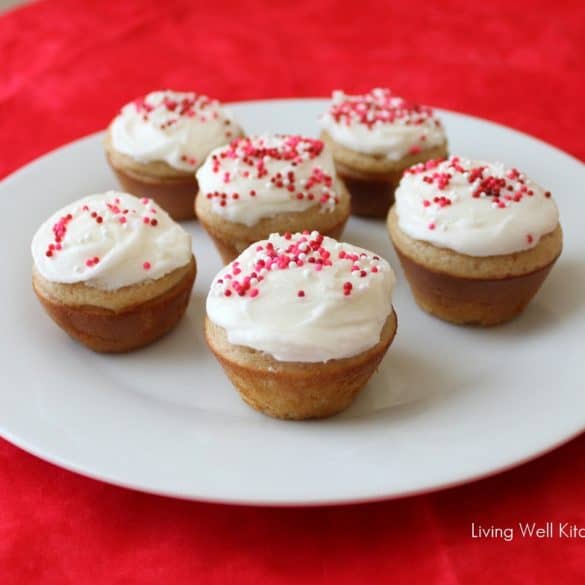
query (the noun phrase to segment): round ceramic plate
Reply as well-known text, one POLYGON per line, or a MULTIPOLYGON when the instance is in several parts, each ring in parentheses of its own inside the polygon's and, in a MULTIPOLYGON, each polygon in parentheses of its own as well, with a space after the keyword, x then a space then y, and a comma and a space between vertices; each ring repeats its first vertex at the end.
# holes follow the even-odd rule
MULTIPOLYGON (((123 356, 97 355, 70 340, 43 312, 31 289, 29 242, 38 225, 54 210, 84 195, 117 187, 103 157, 101 134, 90 136, 49 154, 12 175, 0 185, 0 225, 4 243, 0 341, 0 432, 6 439, 44 459, 93 478, 154 493, 218 502, 300 505, 366 501, 423 492, 479 478, 531 459, 574 437, 585 428, 585 404, 582 341, 585 324, 585 266, 583 262, 585 200, 578 191, 585 182, 584 165, 559 150, 520 133, 483 120, 442 111, 452 152, 483 159, 496 159, 520 167, 552 191, 559 204, 565 236, 564 252, 538 296, 520 318, 505 326, 485 330, 451 326, 422 313, 413 302, 382 222, 351 219, 343 239, 377 252, 390 260, 399 278, 394 303, 399 319, 398 337, 366 389, 345 413, 325 421, 284 422, 267 418, 243 404, 207 348, 203 336, 204 301, 213 276, 221 267, 219 256, 197 222, 187 223, 200 270, 187 314, 175 331, 151 347, 123 356)), ((249 133, 273 131, 317 134, 316 118, 325 106, 325 100, 285 100, 235 104, 232 109, 249 133)))

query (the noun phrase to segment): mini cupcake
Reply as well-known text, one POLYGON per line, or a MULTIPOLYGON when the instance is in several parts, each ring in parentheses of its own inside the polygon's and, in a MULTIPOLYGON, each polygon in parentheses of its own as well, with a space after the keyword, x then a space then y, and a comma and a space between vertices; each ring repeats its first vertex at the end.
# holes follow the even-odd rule
POLYGON ((446 161, 430 161, 414 166, 406 172, 396 192, 396 202, 388 217, 389 232, 416 301, 423 309, 440 318, 458 324, 494 325, 510 320, 522 311, 539 289, 561 252, 562 238, 558 209, 550 194, 515 168, 507 168, 501 163, 478 162, 452 156, 446 161))
POLYGON ((372 376, 395 336, 397 323, 391 300, 395 277, 388 263, 377 255, 349 244, 338 242, 315 231, 281 235, 275 234, 251 246, 215 277, 207 301, 206 337, 208 344, 245 402, 265 414, 281 419, 301 419, 331 416, 347 408, 372 376))
POLYGON ((32 240, 33 272, 33 289, 49 316, 71 337, 97 352, 125 352, 148 344, 161 337, 176 325, 186 310, 196 273, 195 259, 191 253, 191 237, 150 199, 139 199, 127 193, 111 192, 91 195, 64 207, 42 224, 32 240))
POLYGON ((381 218, 385 218, 394 199, 394 192, 405 169, 418 162, 447 156, 447 141, 443 127, 431 108, 409 102, 386 89, 375 89, 364 95, 347 95, 341 91, 334 91, 331 106, 319 120, 323 130, 321 137, 332 150, 338 175, 345 183, 352 197, 352 211, 355 215, 381 218))
POLYGON ((153 198, 176 220, 193 219, 193 202, 197 189, 195 172, 214 148, 230 142, 233 138, 242 134, 242 130, 218 102, 207 97, 190 92, 178 92, 167 90, 153 92, 126 105, 110 124, 105 141, 106 157, 123 188, 134 195, 153 198))
POLYGON ((196 211, 201 223, 214 241, 225 263, 229 262, 252 243, 267 238, 271 233, 297 232, 305 229, 315 230, 332 237, 340 237, 350 213, 350 198, 342 183, 336 177, 332 159, 321 140, 292 135, 277 135, 235 139, 229 146, 215 149, 197 174, 200 191, 196 201, 196 211))

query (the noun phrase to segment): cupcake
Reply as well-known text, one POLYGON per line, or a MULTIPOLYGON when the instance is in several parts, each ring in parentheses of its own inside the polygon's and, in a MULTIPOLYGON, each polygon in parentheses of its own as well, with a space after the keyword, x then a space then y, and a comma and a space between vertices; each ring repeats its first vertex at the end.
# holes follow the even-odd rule
POLYGON ((332 237, 340 237, 350 213, 350 198, 342 183, 336 177, 332 159, 321 140, 292 135, 264 136, 234 139, 229 145, 215 149, 198 172, 199 194, 196 200, 196 212, 202 225, 213 239, 225 263, 229 262, 254 242, 267 238, 272 233, 294 232, 304 230, 315 230, 332 237))
POLYGON ((111 192, 90 195, 65 207, 54 214, 38 229, 32 241, 33 271, 33 289, 49 316, 71 337, 97 352, 125 352, 148 344, 161 337, 176 325, 186 310, 196 273, 195 259, 191 253, 191 237, 149 198, 139 199, 127 193, 111 192))
POLYGON ((550 194, 515 168, 507 168, 501 163, 478 162, 456 157, 443 161, 430 161, 416 165, 406 172, 396 192, 396 202, 388 216, 388 225, 391 238, 417 303, 425 310, 442 319, 458 324, 494 325, 507 321, 522 312, 542 284, 561 252, 562 238, 558 209, 550 194))
POLYGON ((207 97, 190 92, 178 92, 167 90, 152 92, 124 106, 108 128, 105 140, 106 157, 124 190, 138 196, 152 198, 176 220, 193 219, 193 201, 197 191, 195 172, 214 148, 230 142, 233 138, 242 134, 242 130, 218 102, 207 97))
POLYGON ((322 138, 332 151, 338 175, 344 182, 352 197, 352 211, 355 215, 380 218, 385 218, 394 199, 394 192, 405 169, 416 163, 447 156, 447 141, 443 127, 431 108, 409 102, 386 89, 375 89, 365 95, 347 95, 341 91, 334 91, 329 109, 321 116, 322 138))
POLYGON ((281 419, 301 419, 331 416, 347 408, 372 376, 395 336, 397 323, 391 300, 395 279, 393 271, 385 260, 368 251, 313 232, 280 235, 276 234, 247 248, 237 259, 222 270, 213 281, 207 300, 206 337, 209 346, 245 402, 265 414, 281 419))

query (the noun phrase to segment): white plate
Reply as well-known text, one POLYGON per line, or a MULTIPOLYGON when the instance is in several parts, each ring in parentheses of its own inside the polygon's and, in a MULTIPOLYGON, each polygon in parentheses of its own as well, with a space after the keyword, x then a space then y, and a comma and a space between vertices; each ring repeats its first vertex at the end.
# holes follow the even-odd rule
MULTIPOLYGON (((98 356, 73 342, 45 316, 31 290, 29 241, 37 226, 54 210, 83 195, 116 186, 103 157, 101 135, 90 136, 47 155, 11 176, 0 187, 0 221, 3 245, 0 344, 0 433, 8 440, 46 460, 88 476, 150 492, 209 501, 260 504, 307 504, 353 502, 400 496, 457 484, 505 469, 550 450, 585 429, 585 405, 583 355, 585 269, 582 257, 585 246, 585 200, 581 192, 585 177, 583 165, 557 149, 515 131, 471 117, 443 112, 452 152, 517 165, 552 190, 560 205, 566 245, 562 256, 540 293, 522 317, 507 325, 489 330, 453 327, 426 315, 415 306, 381 222, 351 219, 343 239, 376 251, 390 260, 399 277, 394 303, 399 317, 398 337, 366 390, 346 413, 324 422, 281 422, 267 418, 244 405, 207 349, 202 332, 205 296, 213 275, 220 267, 219 257, 198 224, 188 223, 199 268, 195 289, 186 317, 172 334, 147 349, 120 356, 98 356)), ((315 119, 326 103, 322 100, 287 100, 238 104, 232 108, 249 133, 267 130, 316 134, 315 119)))

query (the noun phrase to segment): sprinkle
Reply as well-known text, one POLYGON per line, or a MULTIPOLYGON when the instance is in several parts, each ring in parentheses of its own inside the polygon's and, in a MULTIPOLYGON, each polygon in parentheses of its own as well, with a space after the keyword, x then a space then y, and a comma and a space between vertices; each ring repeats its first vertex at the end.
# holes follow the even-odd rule
POLYGON ((149 261, 145 261, 143 264, 143 269, 148 271, 149 270, 151 269, 151 263, 149 261))
POLYGON ((92 267, 98 263, 99 262, 99 258, 97 257, 93 257, 86 260, 85 265, 88 267, 92 267))

